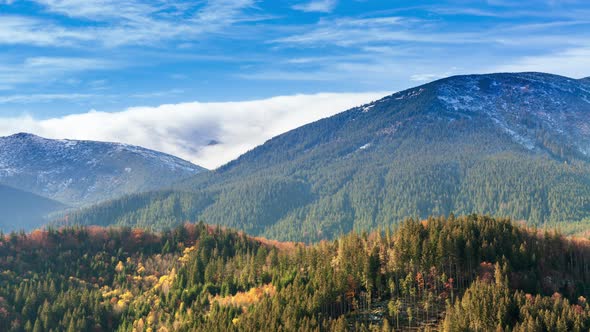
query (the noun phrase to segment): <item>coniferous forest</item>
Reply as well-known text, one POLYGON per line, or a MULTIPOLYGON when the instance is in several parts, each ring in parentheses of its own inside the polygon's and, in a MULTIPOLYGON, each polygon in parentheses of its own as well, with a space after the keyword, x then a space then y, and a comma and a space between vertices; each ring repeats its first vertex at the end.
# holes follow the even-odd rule
POLYGON ((0 332, 590 332, 590 0, 448 0, 436 1, 348 0, 0 0, 0 332))
MULTIPOLYGON (((372 231, 410 217, 426 218, 430 215, 467 214, 475 213, 524 220, 539 227, 564 225, 564 231, 583 232, 590 219, 590 133, 586 126, 590 121, 590 88, 586 82, 542 73, 515 73, 459 76, 447 78, 396 93, 376 101, 303 126, 275 137, 212 172, 203 172, 166 190, 133 194, 67 213, 69 224, 141 227, 157 230, 181 224, 188 220, 201 220, 245 231, 249 234, 287 241, 317 242, 356 230, 372 231), (571 228, 572 222, 585 226, 571 228)), ((54 219, 56 225, 62 225, 66 217, 54 219)))
POLYGON ((0 331, 380 331, 418 330, 431 331, 588 331, 590 325, 590 242, 565 237, 556 232, 526 228, 508 220, 476 215, 457 217, 452 216, 406 221, 392 227, 368 232, 354 232, 312 245, 272 241, 205 224, 188 224, 157 233, 132 228, 71 227, 0 235, 0 331))

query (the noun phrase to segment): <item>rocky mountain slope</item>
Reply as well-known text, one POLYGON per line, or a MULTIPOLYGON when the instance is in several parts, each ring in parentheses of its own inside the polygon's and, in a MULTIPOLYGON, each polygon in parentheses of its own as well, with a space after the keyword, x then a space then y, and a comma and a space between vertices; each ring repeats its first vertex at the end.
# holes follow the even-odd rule
POLYGON ((483 75, 454 76, 404 91, 299 128, 274 138, 210 174, 203 174, 188 181, 176 192, 144 194, 101 205, 75 215, 74 219, 81 223, 149 224, 158 226, 156 220, 166 220, 166 224, 190 219, 222 224, 279 239, 314 240, 329 238, 352 229, 366 229, 395 222, 407 216, 423 217, 451 213, 484 213, 521 219, 537 224, 577 221, 590 217, 590 88, 586 81, 542 73, 503 73, 483 75))
POLYGON ((78 206, 118 197, 125 194, 157 189, 168 186, 182 179, 196 175, 205 169, 170 155, 130 145, 90 141, 60 140, 45 139, 31 134, 21 133, 6 137, 0 137, 0 182, 10 186, 74 206, 78 206))

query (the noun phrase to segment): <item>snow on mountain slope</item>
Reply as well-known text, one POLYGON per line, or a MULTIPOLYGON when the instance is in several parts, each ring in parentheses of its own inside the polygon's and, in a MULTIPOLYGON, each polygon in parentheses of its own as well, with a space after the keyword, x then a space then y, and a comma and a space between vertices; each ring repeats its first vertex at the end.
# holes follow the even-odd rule
POLYGON ((431 215, 465 214, 476 213, 510 217, 537 225, 585 220, 590 217, 590 98, 588 84, 576 79, 541 73, 501 73, 482 75, 454 76, 403 91, 304 126, 275 137, 210 174, 183 181, 178 193, 155 195, 137 195, 135 200, 120 200, 71 216, 70 221, 85 224, 157 225, 158 220, 174 221, 199 220, 241 229, 249 233, 280 239, 314 241, 351 231, 389 225, 407 217, 425 218, 431 215), (179 209, 161 209, 172 201, 178 201, 179 209))
POLYGON ((157 189, 168 186, 175 182, 203 171, 204 169, 189 162, 169 155, 135 146, 122 144, 90 141, 60 140, 45 139, 31 134, 21 133, 0 138, 0 182, 71 205, 82 205, 116 197, 129 193, 157 189))
MULTIPOLYGON (((590 87, 586 88, 580 81, 559 76, 540 73, 477 75, 456 77, 441 81, 438 87, 438 99, 449 109, 462 116, 476 116, 488 118, 518 143, 528 149, 550 149, 558 144, 561 150, 567 149, 569 154, 582 154, 577 156, 590 156, 590 87)), ((558 151, 550 151, 555 154, 558 151)))

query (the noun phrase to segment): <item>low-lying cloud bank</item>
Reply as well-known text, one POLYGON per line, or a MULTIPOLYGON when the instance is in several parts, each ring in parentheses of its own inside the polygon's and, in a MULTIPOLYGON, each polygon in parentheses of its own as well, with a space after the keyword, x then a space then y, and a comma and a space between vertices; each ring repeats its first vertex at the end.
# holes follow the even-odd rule
POLYGON ((275 136, 303 125, 383 97, 388 92, 373 92, 371 93, 323 93, 311 95, 282 96, 253 101, 206 103, 197 102, 163 105, 156 107, 135 107, 113 113, 93 111, 56 118, 40 120, 27 115, 9 118, 0 118, 0 135, 8 135, 20 132, 27 132, 50 138, 63 138, 119 142, 141 146, 175 155, 201 166, 212 169, 222 165, 275 136))

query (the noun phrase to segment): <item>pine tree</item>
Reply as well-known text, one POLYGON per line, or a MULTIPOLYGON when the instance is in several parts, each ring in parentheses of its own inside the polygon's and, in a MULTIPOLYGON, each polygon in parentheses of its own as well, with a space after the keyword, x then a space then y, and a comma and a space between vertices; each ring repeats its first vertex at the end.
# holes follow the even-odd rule
POLYGON ((75 322, 73 317, 72 317, 69 322, 67 330, 67 332, 75 332, 77 331, 75 322))
POLYGON ((43 328, 40 319, 36 319, 35 322, 33 329, 33 332, 43 332, 43 328))

